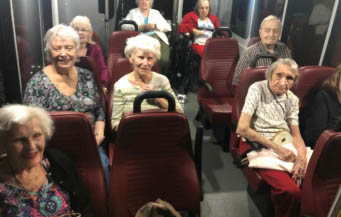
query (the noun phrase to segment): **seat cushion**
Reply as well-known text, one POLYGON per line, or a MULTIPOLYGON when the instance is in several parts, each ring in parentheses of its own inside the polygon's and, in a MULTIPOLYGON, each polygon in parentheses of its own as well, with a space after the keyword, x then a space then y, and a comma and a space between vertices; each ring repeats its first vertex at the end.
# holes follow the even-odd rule
POLYGON ((233 98, 201 98, 199 101, 199 105, 207 117, 211 124, 216 125, 226 125, 231 123, 232 105, 233 98))

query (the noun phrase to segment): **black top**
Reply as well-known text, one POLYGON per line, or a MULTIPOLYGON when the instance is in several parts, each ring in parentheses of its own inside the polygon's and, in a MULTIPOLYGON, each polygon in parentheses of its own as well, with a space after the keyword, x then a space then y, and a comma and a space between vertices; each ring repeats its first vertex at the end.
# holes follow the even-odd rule
POLYGON ((91 217, 95 216, 92 209, 89 198, 84 188, 81 180, 77 172, 73 162, 63 153, 61 151, 54 149, 50 149, 46 148, 44 155, 48 159, 50 163, 50 167, 48 172, 53 181, 58 185, 70 195, 71 207, 75 212, 80 212, 82 217, 91 217))
POLYGON ((316 95, 313 102, 310 106, 309 111, 305 119, 305 128, 303 133, 303 137, 305 141, 307 146, 314 147, 317 140, 324 130, 328 129, 332 130, 336 129, 337 124, 341 117, 341 105, 338 100, 336 94, 331 91, 327 89, 321 89, 316 95))

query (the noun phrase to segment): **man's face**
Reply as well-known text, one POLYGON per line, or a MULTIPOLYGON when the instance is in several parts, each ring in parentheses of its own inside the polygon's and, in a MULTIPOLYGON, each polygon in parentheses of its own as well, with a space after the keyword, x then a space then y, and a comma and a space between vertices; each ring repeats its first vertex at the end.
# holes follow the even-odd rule
POLYGON ((273 19, 272 20, 268 20, 264 22, 259 31, 259 34, 263 45, 268 46, 273 46, 278 42, 280 34, 281 34, 281 28, 280 24, 277 20, 273 19))

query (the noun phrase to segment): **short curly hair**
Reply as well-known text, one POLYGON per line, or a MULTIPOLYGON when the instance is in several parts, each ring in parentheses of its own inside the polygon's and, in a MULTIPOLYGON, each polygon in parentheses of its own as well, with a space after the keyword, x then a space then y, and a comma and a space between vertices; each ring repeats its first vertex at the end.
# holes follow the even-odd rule
POLYGON ((127 44, 124 50, 125 56, 129 58, 134 54, 137 49, 152 53, 154 58, 157 60, 159 60, 161 55, 160 50, 160 42, 156 39, 151 37, 144 34, 139 34, 139 35, 127 39, 127 44))
POLYGON ((45 52, 47 61, 51 61, 50 51, 51 49, 51 42, 53 38, 58 37, 63 38, 61 39, 71 38, 73 41, 75 45, 78 54, 80 51, 80 39, 78 33, 70 26, 68 26, 64 24, 59 24, 49 29, 45 35, 44 40, 45 45, 44 52, 45 52))
POLYGON ((47 141, 52 137, 54 130, 54 125, 53 121, 46 110, 42 108, 38 107, 31 106, 18 104, 10 104, 3 106, 0 110, 0 143, 4 142, 9 132, 13 127, 13 126, 18 124, 22 125, 26 124, 32 120, 33 117, 39 120, 41 128, 47 141))

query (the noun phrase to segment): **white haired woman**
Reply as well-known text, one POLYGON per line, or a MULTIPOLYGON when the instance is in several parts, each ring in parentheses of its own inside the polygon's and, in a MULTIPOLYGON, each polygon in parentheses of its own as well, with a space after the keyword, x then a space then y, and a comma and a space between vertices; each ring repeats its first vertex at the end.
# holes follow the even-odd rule
MULTIPOLYGON (((169 42, 167 37, 165 33, 171 31, 171 26, 164 18, 158 10, 152 9, 153 0, 136 0, 138 7, 129 11, 129 12, 125 18, 125 20, 131 20, 135 21, 138 26, 138 30, 159 40, 161 47, 161 56, 158 62, 160 70, 162 74, 167 75, 168 71, 170 50, 169 52, 169 42)), ((127 30, 132 30, 132 26, 127 24, 122 26, 122 29, 127 30)))
MULTIPOLYGON (((275 217, 292 217, 299 216, 300 197, 301 195, 299 186, 304 177, 307 163, 306 152, 306 148, 300 133, 298 118, 299 108, 299 99, 289 90, 298 79, 299 75, 298 71, 298 67, 295 61, 291 59, 279 59, 268 68, 266 72, 266 80, 257 82, 251 85, 248 91, 238 124, 237 129, 237 134, 250 141, 257 142, 265 147, 262 151, 270 149, 274 152, 278 159, 285 162, 293 162, 291 171, 284 171, 280 170, 259 168, 258 171, 263 180, 271 186, 271 197, 274 207, 275 217), (292 144, 297 153, 297 155, 292 151, 280 144, 277 144, 273 139, 275 135, 282 131, 287 131, 293 136, 292 144)), ((250 148, 249 144, 241 140, 239 154, 245 153, 250 148)))
POLYGON ((46 34, 44 39, 46 44, 45 49, 47 59, 51 61, 51 65, 46 66, 42 71, 36 72, 27 84, 23 100, 25 104, 34 105, 44 108, 49 111, 74 111, 86 113, 92 124, 93 124, 95 136, 105 173, 107 182, 109 179, 109 160, 104 150, 106 149, 104 142, 105 114, 103 109, 99 92, 93 73, 85 69, 79 68, 74 66, 80 52, 80 40, 78 34, 72 27, 60 24, 50 29, 46 34))
POLYGON ((88 56, 92 58, 96 61, 97 65, 100 70, 101 76, 100 74, 101 81, 105 87, 106 86, 108 85, 109 74, 103 55, 101 47, 92 40, 92 38, 93 32, 91 23, 88 17, 84 16, 77 16, 72 19, 72 20, 70 24, 71 27, 75 29, 75 30, 78 34, 80 38, 80 56, 88 56))
MULTIPOLYGON (((133 104, 135 97, 143 91, 154 90, 160 90, 170 92, 176 101, 176 107, 178 111, 183 111, 172 89, 169 81, 166 76, 152 71, 152 68, 156 62, 160 57, 160 45, 159 41, 149 36, 142 34, 139 35, 128 39, 125 49, 125 55, 128 57, 133 69, 133 71, 119 79, 114 86, 113 110, 111 122, 113 129, 116 129, 124 112, 133 111, 133 104)), ((158 98, 153 100, 143 101, 141 106, 143 110, 149 109, 168 108, 168 103, 166 99, 158 98)))
POLYGON ((72 212, 77 212, 84 216, 94 216, 89 201, 74 167, 69 167, 73 164, 64 154, 56 150, 51 150, 45 149, 46 145, 46 141, 50 139, 53 133, 53 122, 47 112, 43 108, 21 105, 6 105, 0 109, 0 151, 1 155, 0 160, 0 216, 60 216, 65 215, 70 216, 72 212), (73 174, 68 176, 60 174, 73 174))

